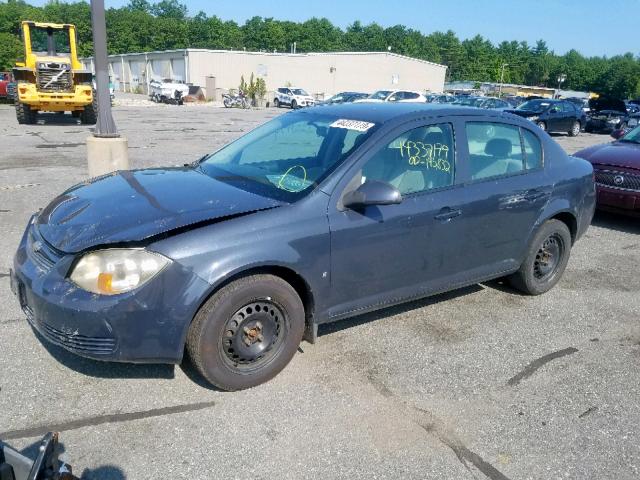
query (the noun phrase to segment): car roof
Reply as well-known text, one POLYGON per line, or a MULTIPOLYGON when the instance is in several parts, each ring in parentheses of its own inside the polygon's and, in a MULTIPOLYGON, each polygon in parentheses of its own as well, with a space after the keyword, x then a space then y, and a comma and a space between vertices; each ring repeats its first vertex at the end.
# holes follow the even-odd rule
MULTIPOLYGON (((478 116, 492 116, 498 118, 505 118, 503 113, 467 107, 460 107, 447 104, 405 103, 386 102, 384 103, 353 103, 333 105, 320 105, 304 111, 306 113, 323 113, 347 119, 364 121, 379 124, 404 119, 410 120, 411 118, 423 116, 453 116, 457 115, 478 116)), ((508 115, 509 119, 517 120, 519 117, 508 115)))

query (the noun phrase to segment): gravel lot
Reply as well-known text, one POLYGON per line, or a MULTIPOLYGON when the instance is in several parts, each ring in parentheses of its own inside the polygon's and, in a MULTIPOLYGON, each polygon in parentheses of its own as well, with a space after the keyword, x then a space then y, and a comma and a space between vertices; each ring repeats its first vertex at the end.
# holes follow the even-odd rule
MULTIPOLYGON (((48 429, 60 430, 68 459, 86 479, 216 478, 239 479, 347 478, 352 479, 636 479, 640 477, 640 294, 640 226, 636 220, 598 213, 590 230, 576 246, 562 282, 548 294, 534 298, 522 296, 496 281, 323 327, 317 345, 303 344, 290 366, 272 382, 248 391, 228 394, 211 390, 197 379, 189 366, 146 366, 107 364, 78 358, 57 347, 42 344, 32 332, 9 288, 8 270, 29 215, 62 190, 86 177, 85 140, 91 130, 64 116, 43 116, 46 124, 18 126, 11 106, 0 105, 0 216, 3 233, 0 237, 0 438, 33 455, 35 441, 48 429)), ((227 110, 210 105, 182 107, 151 105, 127 97, 113 112, 121 132, 129 138, 132 167, 181 164, 193 160, 278 113, 274 109, 255 111, 227 110)), ((555 137, 569 153, 591 144, 609 141, 605 136, 583 134, 576 138, 555 137)))

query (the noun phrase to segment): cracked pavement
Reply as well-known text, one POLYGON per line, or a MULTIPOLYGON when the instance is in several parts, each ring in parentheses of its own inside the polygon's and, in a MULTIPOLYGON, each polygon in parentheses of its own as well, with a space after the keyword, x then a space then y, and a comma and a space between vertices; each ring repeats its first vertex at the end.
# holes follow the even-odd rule
MULTIPOLYGON (((640 224, 637 220, 599 213, 585 237, 575 245, 565 276, 555 289, 541 297, 523 297, 497 280, 322 327, 317 345, 303 344, 290 365, 270 383, 240 393, 220 393, 201 383, 190 366, 108 364, 83 359, 41 341, 33 334, 9 288, 8 272, 16 246, 31 213, 61 191, 86 177, 85 140, 91 130, 66 117, 43 115, 44 124, 18 127, 12 107, 0 104, 0 216, 3 233, 0 237, 0 436, 32 456, 37 439, 50 427, 60 430, 66 458, 85 479, 201 478, 258 479, 515 479, 586 478, 634 479, 640 477, 640 269, 640 224)), ((272 109, 251 111, 227 110, 213 106, 152 106, 115 106, 114 115, 120 131, 129 139, 132 168, 189 163, 282 111, 272 109)), ((608 137, 583 134, 576 138, 554 137, 570 153, 588 145, 608 141, 608 137)))

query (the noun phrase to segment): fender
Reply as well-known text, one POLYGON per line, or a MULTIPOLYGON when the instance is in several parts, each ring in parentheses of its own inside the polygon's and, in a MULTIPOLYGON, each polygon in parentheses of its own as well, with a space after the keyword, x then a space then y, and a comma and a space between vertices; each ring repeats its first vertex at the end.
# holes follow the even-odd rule
MULTIPOLYGON (((572 216, 575 223, 574 227, 569 226, 570 230, 576 226, 577 226, 579 217, 576 205, 572 206, 568 199, 555 197, 555 198, 550 199, 542 210, 537 220, 530 231, 525 245, 529 245, 533 237, 545 221, 562 214, 568 214, 572 216)), ((572 231, 572 237, 576 235, 576 231, 572 231)))

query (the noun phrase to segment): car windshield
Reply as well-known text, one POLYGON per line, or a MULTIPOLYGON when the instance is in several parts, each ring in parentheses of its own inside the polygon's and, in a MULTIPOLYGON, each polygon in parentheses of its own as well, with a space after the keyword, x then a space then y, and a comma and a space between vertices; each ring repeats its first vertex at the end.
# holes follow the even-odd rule
POLYGON ((516 108, 519 110, 530 111, 537 113, 541 113, 547 109, 551 104, 551 102, 545 100, 535 99, 537 100, 531 100, 525 102, 516 108))
POLYGON ((478 106, 485 100, 480 98, 472 97, 461 97, 463 98, 456 99, 453 103, 454 105, 469 106, 478 106))
POLYGON ((391 91, 386 90, 382 90, 374 93, 369 96, 370 99, 383 100, 385 100, 391 93, 391 91))
POLYGON ((624 142, 640 144, 640 126, 639 126, 635 128, 626 133, 624 136, 619 139, 620 142, 624 142))
POLYGON ((308 96, 308 94, 304 89, 296 88, 291 90, 294 95, 299 95, 308 96))
POLYGON ((200 161, 199 168, 209 176, 247 191, 272 198, 292 202, 308 194, 376 130, 376 124, 353 118, 343 118, 306 111, 286 114, 274 119, 200 161))

